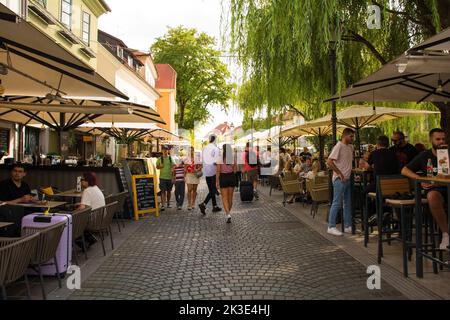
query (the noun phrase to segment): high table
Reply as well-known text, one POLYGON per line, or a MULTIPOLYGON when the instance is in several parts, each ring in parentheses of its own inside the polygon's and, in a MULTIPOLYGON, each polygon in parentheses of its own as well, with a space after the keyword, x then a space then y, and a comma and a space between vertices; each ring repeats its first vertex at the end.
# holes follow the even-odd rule
MULTIPOLYGON (((424 183, 441 185, 447 187, 447 199, 450 199, 450 179, 446 179, 439 177, 422 177, 415 180, 415 203, 416 208, 415 212, 416 228, 416 274, 418 278, 423 278, 423 257, 432 260, 432 261, 445 266, 450 267, 445 261, 442 261, 428 254, 423 252, 423 246, 422 231, 423 223, 422 219, 423 215, 422 204, 422 184, 424 183)), ((447 211, 448 209, 447 215, 449 227, 450 229, 450 205, 447 205, 447 211)), ((450 247, 448 247, 449 255, 450 253, 450 247)))
POLYGON ((11 225, 13 225, 13 223, 7 222, 0 222, 0 229, 5 228, 11 225))
MULTIPOLYGON (((360 176, 359 183, 359 191, 358 200, 359 206, 361 213, 361 226, 363 230, 364 228, 363 213, 365 200, 364 196, 364 192, 368 184, 369 180, 369 176, 373 174, 373 170, 361 169, 357 168, 352 170, 352 177, 351 181, 352 195, 354 195, 353 191, 356 191, 355 177, 360 176)), ((355 226, 356 208, 355 203, 356 197, 352 197, 352 233, 355 234, 355 226)))
POLYGON ((16 206, 25 207, 23 208, 42 209, 54 209, 63 206, 67 204, 67 202, 53 201, 49 201, 45 204, 29 202, 31 203, 23 203, 13 204, 16 206))

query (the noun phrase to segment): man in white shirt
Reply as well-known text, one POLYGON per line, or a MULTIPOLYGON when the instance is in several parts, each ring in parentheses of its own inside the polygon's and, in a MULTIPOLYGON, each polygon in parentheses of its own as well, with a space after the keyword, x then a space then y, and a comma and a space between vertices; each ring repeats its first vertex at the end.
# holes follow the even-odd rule
POLYGON ((222 210, 221 208, 217 206, 216 196, 217 192, 216 185, 216 173, 217 169, 216 167, 218 160, 220 156, 220 151, 216 144, 216 135, 211 135, 209 140, 209 144, 203 149, 203 172, 207 183, 208 189, 208 194, 203 202, 199 206, 200 210, 204 216, 206 213, 206 206, 210 200, 212 200, 213 208, 212 212, 218 212, 222 210))
POLYGON ((333 170, 333 200, 329 216, 329 220, 328 233, 337 236, 342 236, 343 234, 336 227, 336 219, 339 212, 343 205, 345 233, 352 233, 351 208, 352 192, 350 179, 352 171, 352 166, 354 153, 354 149, 352 145, 354 138, 354 131, 348 128, 344 130, 341 141, 336 144, 328 158, 327 163, 329 167, 333 170))

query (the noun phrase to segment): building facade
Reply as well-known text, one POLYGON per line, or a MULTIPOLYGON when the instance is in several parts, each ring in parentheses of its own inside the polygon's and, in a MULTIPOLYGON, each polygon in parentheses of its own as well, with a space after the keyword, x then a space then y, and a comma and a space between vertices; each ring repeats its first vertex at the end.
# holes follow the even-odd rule
POLYGON ((173 67, 168 64, 157 64, 156 67, 158 74, 158 78, 156 83, 156 87, 158 91, 161 95, 160 99, 156 101, 156 106, 158 112, 166 123, 166 125, 158 125, 162 128, 169 131, 174 134, 179 134, 177 125, 175 120, 175 116, 178 110, 176 92, 177 94, 177 74, 173 67))

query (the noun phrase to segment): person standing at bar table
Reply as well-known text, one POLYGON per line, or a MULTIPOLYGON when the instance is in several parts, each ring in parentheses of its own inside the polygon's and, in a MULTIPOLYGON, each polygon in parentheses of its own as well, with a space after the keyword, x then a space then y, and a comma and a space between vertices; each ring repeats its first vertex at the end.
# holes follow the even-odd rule
POLYGON ((209 143, 203 150, 203 170, 206 180, 208 188, 208 193, 203 203, 199 204, 200 211, 204 216, 206 213, 206 206, 212 199, 213 208, 212 212, 219 212, 223 209, 217 206, 216 196, 217 192, 216 183, 217 160, 219 159, 220 151, 216 145, 216 139, 217 139, 215 135, 211 135, 209 139, 209 143))
POLYGON ((343 133, 341 141, 336 144, 328 158, 327 163, 329 167, 333 170, 333 193, 334 195, 329 217, 329 223, 327 233, 332 235, 339 236, 344 235, 336 227, 336 219, 339 212, 343 205, 345 233, 352 233, 351 212, 351 205, 352 195, 350 176, 351 178, 354 149, 352 145, 354 139, 354 132, 352 129, 346 128, 343 133))
POLYGON ((394 145, 390 149, 395 152, 400 165, 400 169, 401 169, 413 160, 419 153, 415 147, 411 144, 406 141, 406 137, 404 133, 399 131, 393 132, 392 139, 391 139, 394 145))
POLYGON ((217 164, 216 185, 217 188, 220 188, 223 206, 226 214, 227 223, 231 223, 231 211, 233 203, 233 198, 234 190, 236 186, 236 163, 232 148, 230 144, 225 144, 223 147, 222 163, 217 164))
POLYGON ((172 178, 172 172, 174 164, 172 157, 170 155, 170 147, 166 145, 163 148, 163 154, 157 161, 156 166, 160 171, 160 179, 161 201, 161 211, 165 211, 165 204, 167 204, 167 208, 170 208, 171 191, 173 187, 172 178))
POLYGON ((257 190, 259 174, 259 155, 252 146, 251 142, 247 142, 245 151, 243 155, 244 159, 243 160, 243 166, 244 180, 252 183, 253 187, 253 191, 255 199, 259 199, 257 190))
MULTIPOLYGON (((447 188, 443 186, 426 184, 422 184, 422 188, 427 191, 427 198, 429 207, 432 215, 442 232, 442 241, 440 245, 440 250, 445 250, 449 245, 449 233, 445 208, 445 204, 448 203, 447 194, 447 188)), ((421 177, 416 172, 426 173, 429 160, 431 161, 434 168, 438 167, 437 158, 437 150, 446 144, 446 135, 444 130, 437 128, 430 131, 429 136, 433 149, 422 152, 407 165, 403 169, 401 173, 405 176, 411 179, 417 179, 421 177)))

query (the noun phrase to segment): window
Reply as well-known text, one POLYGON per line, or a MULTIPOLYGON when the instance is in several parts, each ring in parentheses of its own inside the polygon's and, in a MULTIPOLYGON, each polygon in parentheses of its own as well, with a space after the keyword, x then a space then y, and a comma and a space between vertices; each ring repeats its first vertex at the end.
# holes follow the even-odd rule
POLYGON ((123 48, 119 46, 117 46, 117 56, 121 59, 123 59, 123 48))
POLYGON ((46 8, 47 6, 47 0, 37 0, 37 1, 42 7, 46 8))
POLYGON ((132 55, 128 56, 128 65, 132 68, 133 68, 133 64, 134 62, 132 56, 130 56, 132 55))
POLYGON ((71 25, 72 9, 72 0, 61 0, 61 22, 70 29, 71 29, 71 25))
POLYGON ((89 13, 85 12, 83 12, 82 17, 82 39, 84 43, 88 46, 90 45, 90 21, 91 17, 89 13))

